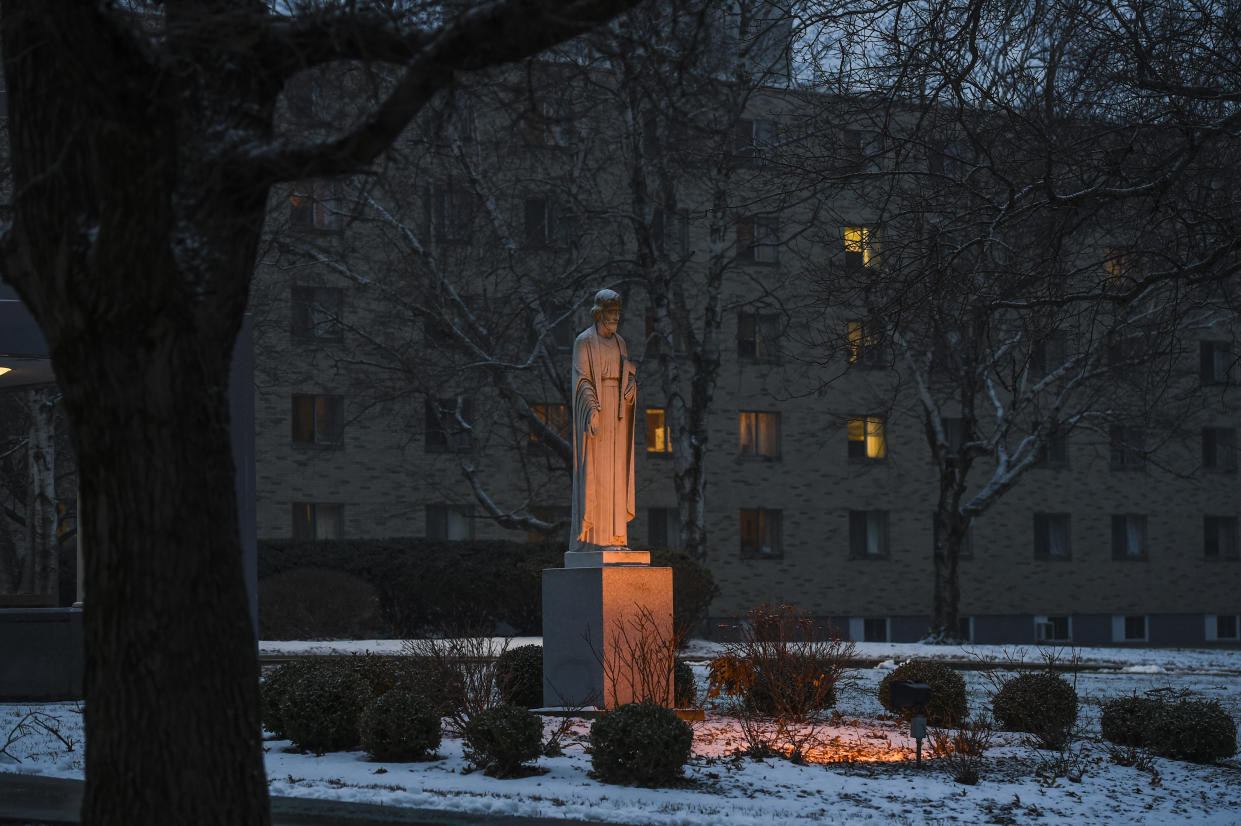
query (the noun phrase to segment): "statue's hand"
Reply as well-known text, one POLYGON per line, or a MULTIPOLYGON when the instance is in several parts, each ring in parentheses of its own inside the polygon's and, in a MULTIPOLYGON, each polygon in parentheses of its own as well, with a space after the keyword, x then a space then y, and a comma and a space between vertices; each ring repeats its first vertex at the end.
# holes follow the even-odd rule
POLYGON ((592 409, 588 415, 587 430, 590 435, 597 435, 598 429, 597 417, 598 413, 598 409, 592 409))
POLYGON ((631 403, 636 399, 636 381, 633 376, 630 376, 627 386, 624 393, 624 398, 626 402, 631 403))

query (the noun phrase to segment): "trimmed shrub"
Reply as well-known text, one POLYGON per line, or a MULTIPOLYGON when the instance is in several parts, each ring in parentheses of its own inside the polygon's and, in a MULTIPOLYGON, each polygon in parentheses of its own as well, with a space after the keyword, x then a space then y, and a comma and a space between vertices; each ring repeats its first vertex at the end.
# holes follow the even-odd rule
POLYGON ((378 697, 366 707, 359 720, 359 732, 363 749, 376 760, 400 762, 414 762, 428 759, 441 742, 441 720, 439 714, 421 697, 409 691, 390 691, 378 697))
POLYGON ((594 773, 604 782, 648 786, 663 786, 674 782, 682 776, 682 770, 691 753, 693 735, 690 726, 679 718, 674 711, 651 703, 629 703, 605 714, 593 723, 589 735, 594 773))
POLYGON ((1128 697, 1121 697, 1110 699, 1103 704, 1100 723, 1102 736, 1107 740, 1118 745, 1128 747, 1144 747, 1148 745, 1149 735, 1155 715, 1163 704, 1160 700, 1148 697, 1140 697, 1135 694, 1128 697))
POLYGON ((370 687, 349 662, 317 662, 308 664, 287 687, 279 707, 279 715, 285 734, 297 748, 318 753, 351 749, 359 744, 358 720, 363 709, 371 700, 370 687))
POLYGON ((261 718, 263 727, 269 732, 281 738, 288 738, 281 709, 290 688, 298 682, 306 671, 315 665, 307 661, 293 661, 279 665, 269 671, 260 683, 261 718))
POLYGON ((524 764, 534 760, 542 753, 542 722, 540 717, 527 709, 507 704, 483 711, 466 722, 463 733, 466 757, 475 767, 483 769, 486 775, 500 778, 513 776, 520 773, 524 764))
POLYGON ((697 692, 694 674, 691 666, 683 660, 676 659, 674 663, 674 690, 675 706, 682 709, 694 707, 697 700, 697 692))
POLYGON ((1216 700, 1184 699, 1174 703, 1161 703, 1151 722, 1148 746, 1159 756, 1204 763, 1230 757, 1237 752, 1235 721, 1216 700))
POLYGON ((504 651, 497 659, 495 672, 497 685, 506 702, 526 708, 537 708, 543 706, 543 648, 539 645, 525 645, 504 651))
POLYGON ((259 581, 259 635, 264 640, 316 639, 354 639, 387 638, 391 631, 380 615, 380 601, 378 589, 359 576, 339 570, 323 568, 297 567, 266 577, 259 581))
POLYGON ((1068 741, 1077 718, 1078 702, 1076 690, 1070 682, 1063 677, 1050 671, 1021 673, 1005 681, 993 699, 993 710, 996 719, 1004 730, 1033 733, 1043 746, 1054 749, 1060 748, 1068 741))
POLYGON ((912 660, 901 664, 883 678, 878 689, 878 700, 887 711, 906 719, 912 717, 914 710, 895 710, 890 703, 890 682, 895 681, 910 681, 926 683, 931 687, 933 694, 932 702, 926 708, 927 721, 929 725, 946 728, 955 726, 968 716, 968 702, 966 696, 964 679, 955 670, 940 662, 925 660, 912 660))

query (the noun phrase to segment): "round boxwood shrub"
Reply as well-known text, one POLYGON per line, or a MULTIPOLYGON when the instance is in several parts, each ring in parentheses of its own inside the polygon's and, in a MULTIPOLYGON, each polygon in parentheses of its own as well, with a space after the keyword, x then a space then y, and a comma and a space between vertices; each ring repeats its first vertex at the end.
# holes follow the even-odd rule
POLYGON ((694 675, 691 666, 685 661, 678 659, 674 661, 674 690, 675 706, 682 709, 694 707, 697 699, 697 693, 694 675))
POLYGON ((542 722, 540 717, 526 708, 505 704, 484 711, 470 718, 464 726, 463 736, 466 757, 475 767, 482 768, 489 777, 509 777, 521 773, 523 764, 533 761, 541 754, 542 738, 542 722))
POLYGON ((541 645, 525 645, 504 651, 496 660, 496 678, 497 684, 506 702, 526 708, 543 707, 543 651, 541 645))
POLYGON ((441 742, 441 719, 435 709, 423 698, 414 693, 406 691, 390 691, 377 698, 365 708, 358 722, 362 748, 376 760, 400 762, 426 761, 441 742))
POLYGON ((1005 681, 993 699, 993 709, 995 718, 1005 730, 1033 733, 1048 748, 1059 748, 1067 742, 1077 718, 1078 702, 1076 690, 1064 677, 1049 671, 1021 673, 1005 681))
POLYGON ((313 664, 306 661, 292 661, 280 665, 270 670, 263 678, 260 684, 260 703, 262 724, 267 731, 281 738, 287 738, 287 734, 281 709, 289 690, 313 664))
POLYGON ((310 664, 288 687, 279 708, 279 715, 286 735, 297 748, 318 753, 356 748, 360 740, 358 722, 361 712, 372 698, 369 685, 348 662, 321 662, 310 664))
POLYGON ((1163 704, 1160 700, 1148 697, 1134 696, 1111 698, 1103 704, 1100 722, 1102 736, 1107 740, 1120 746, 1135 747, 1144 747, 1149 745, 1149 738, 1154 718, 1163 704))
POLYGON ((691 728, 670 709, 644 702, 627 704, 605 714, 593 723, 589 736, 592 752, 592 765, 595 773, 603 782, 651 786, 668 785, 681 777, 683 766, 690 757, 693 737, 691 728))
POLYGON ((895 681, 909 681, 927 683, 931 688, 934 696, 926 709, 927 722, 932 726, 952 728, 967 717, 968 709, 964 679, 954 670, 943 663, 927 660, 911 660, 899 665, 882 679, 878 689, 878 700, 887 711, 907 719, 913 715, 913 710, 895 710, 890 703, 890 682, 895 681))
POLYGON ((1157 754, 1166 757, 1204 763, 1230 757, 1236 753, 1236 723, 1217 700, 1184 699, 1174 703, 1161 703, 1153 716, 1148 745, 1157 754))

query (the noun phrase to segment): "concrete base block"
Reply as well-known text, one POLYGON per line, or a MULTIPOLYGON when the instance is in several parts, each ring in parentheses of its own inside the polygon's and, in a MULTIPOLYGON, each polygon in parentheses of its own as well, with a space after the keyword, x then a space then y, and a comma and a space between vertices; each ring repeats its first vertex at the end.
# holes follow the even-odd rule
POLYGON ((82 612, 80 608, 14 608, 0 610, 0 701, 50 701, 80 699, 83 695, 84 648, 83 641, 82 612))
POLYGON ((543 570, 542 582, 544 683, 544 705, 550 707, 614 707, 650 695, 666 706, 672 706, 672 686, 670 661, 664 686, 652 685, 652 664, 660 657, 669 659, 674 655, 672 579, 672 568, 622 565, 603 567, 578 567, 543 570))

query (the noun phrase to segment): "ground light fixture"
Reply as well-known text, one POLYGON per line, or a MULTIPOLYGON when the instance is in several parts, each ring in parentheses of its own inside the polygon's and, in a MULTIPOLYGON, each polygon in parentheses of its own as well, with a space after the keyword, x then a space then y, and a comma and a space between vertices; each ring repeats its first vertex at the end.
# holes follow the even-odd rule
POLYGON ((914 714, 910 722, 910 734, 916 741, 916 766, 921 768, 921 756, 922 742, 926 735, 926 720, 925 708, 933 698, 933 689, 926 683, 910 681, 892 681, 889 686, 889 699, 894 710, 903 710, 912 709, 914 714))

